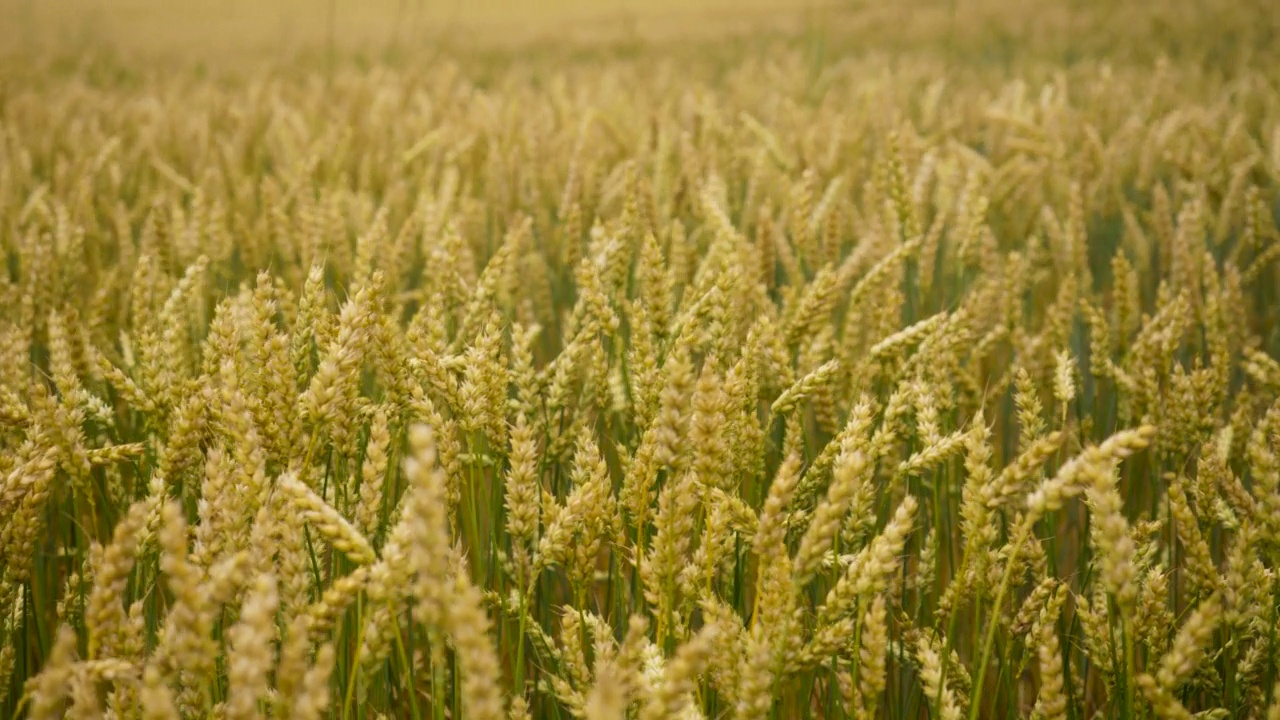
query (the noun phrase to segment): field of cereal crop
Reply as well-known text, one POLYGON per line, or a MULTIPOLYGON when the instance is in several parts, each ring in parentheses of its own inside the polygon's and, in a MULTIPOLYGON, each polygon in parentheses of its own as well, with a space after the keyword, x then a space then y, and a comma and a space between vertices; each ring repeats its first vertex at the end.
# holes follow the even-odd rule
POLYGON ((1280 17, 1263 1, 913 0, 904 4, 616 0, 343 1, 0 0, 0 717, 464 720, 884 718, 898 720, 1280 719, 1280 17))

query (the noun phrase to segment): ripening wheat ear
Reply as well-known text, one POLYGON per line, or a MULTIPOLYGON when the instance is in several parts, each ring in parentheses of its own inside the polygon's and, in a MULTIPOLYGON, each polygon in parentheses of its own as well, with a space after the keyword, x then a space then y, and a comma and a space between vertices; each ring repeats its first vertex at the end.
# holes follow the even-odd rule
POLYGON ((446 599, 441 593, 448 574, 447 550, 452 546, 446 509, 446 490, 444 473, 436 462, 436 452, 431 431, 426 425, 414 425, 409 432, 410 453, 405 460, 405 475, 410 485, 406 516, 411 546, 410 556, 413 570, 417 576, 414 587, 415 606, 415 618, 431 627, 441 627, 446 599))
POLYGON ((937 649, 927 635, 922 633, 918 640, 916 650, 916 659, 919 664, 920 677, 926 699, 937 716, 945 720, 960 720, 963 712, 957 703, 954 692, 944 681, 944 673, 943 662, 937 649))
POLYGON ((1163 718, 1184 718, 1191 716, 1175 695, 1180 686, 1190 677, 1203 657, 1204 651, 1218 624, 1220 613, 1220 604, 1217 596, 1213 596, 1201 604, 1188 618, 1179 631, 1170 650, 1161 658, 1156 675, 1142 674, 1135 679, 1157 716, 1163 718))
POLYGON ((62 717, 61 705, 67 690, 66 685, 72 674, 76 651, 76 634, 72 628, 64 625, 59 628, 50 657, 39 674, 29 682, 28 692, 31 698, 30 717, 43 720, 62 717))
POLYGON ((330 677, 333 671, 335 662, 335 647, 331 644, 325 644, 318 651, 313 665, 307 669, 303 678, 298 699, 292 710, 291 717, 297 720, 321 720, 331 709, 331 698, 330 677))
POLYGON ((859 491, 861 484, 867 482, 866 474, 870 465, 869 460, 861 450, 855 450, 838 458, 827 496, 818 506, 811 523, 803 537, 795 559, 797 579, 803 584, 812 577, 821 558, 828 550, 844 521, 845 516, 859 491))
POLYGON ((1034 624, 1030 636, 1035 641, 1040 674, 1040 686, 1037 692, 1036 712, 1046 720, 1066 720, 1068 709, 1068 699, 1064 692, 1064 676, 1061 652, 1056 625, 1068 590, 1066 584, 1058 584, 1054 593, 1048 600, 1034 624))
MULTIPOLYGON (((155 682, 146 678, 149 691, 156 694, 157 702, 163 703, 163 683, 169 679, 164 673, 176 674, 178 679, 191 682, 189 687, 204 688, 206 679, 213 672, 216 649, 212 639, 212 601, 203 590, 201 571, 191 562, 188 550, 187 524, 177 503, 170 501, 161 506, 160 549, 160 566, 174 599, 165 617, 164 633, 147 670, 158 675, 155 682)), ((202 690, 195 690, 193 694, 202 695, 202 690)))
POLYGON ((380 530, 379 519, 386 494, 385 488, 391 439, 387 408, 379 407, 374 411, 369 427, 369 434, 364 457, 361 467, 361 474, 358 503, 354 514, 356 529, 367 538, 372 539, 377 538, 380 530))
POLYGON ((278 607, 277 580, 271 572, 263 572, 253 583, 241 609, 240 618, 229 632, 228 676, 229 690, 223 710, 227 717, 236 720, 258 717, 258 703, 266 694, 271 670, 274 666, 274 644, 277 636, 275 618, 278 607))
POLYGON ((112 541, 102 552, 95 570, 95 583, 88 599, 85 616, 90 635, 90 657, 111 657, 124 634, 127 621, 122 601, 147 523, 156 503, 148 499, 133 504, 114 532, 112 541))
POLYGON ((677 717, 690 705, 699 675, 704 671, 711 656, 715 641, 720 629, 717 625, 707 625, 689 640, 679 646, 674 657, 667 663, 643 704, 640 714, 641 720, 658 720, 662 718, 677 717))
POLYGON ((497 720, 503 716, 499 663, 490 638, 490 622, 485 612, 480 591, 471 583, 465 565, 451 573, 447 553, 451 545, 445 509, 446 492, 444 474, 437 464, 431 431, 426 425, 416 425, 410 429, 410 455, 404 463, 412 494, 407 512, 411 520, 412 557, 417 575, 415 586, 415 618, 436 635, 448 634, 452 639, 462 677, 462 698, 469 717, 485 720, 497 720))
POLYGON ((287 509, 298 513, 315 528, 318 534, 356 563, 367 564, 376 559, 376 554, 363 534, 334 508, 328 504, 293 474, 283 475, 277 482, 277 488, 288 500, 287 509))
POLYGON ((139 694, 139 701, 143 710, 142 717, 146 720, 179 720, 181 715, 172 692, 165 684, 161 670, 157 666, 149 664, 143 672, 143 687, 139 694))
POLYGON ((533 430, 522 411, 518 416, 509 434, 511 447, 510 456, 510 466, 505 475, 504 499, 507 518, 507 530, 512 542, 513 559, 524 584, 531 581, 531 564, 535 549, 539 518, 538 452, 533 430))
POLYGON ((828 593, 819 614, 820 619, 831 619, 841 617, 851 609, 858 598, 871 596, 884 591, 888 587, 889 577, 901 562, 900 555, 914 524, 918 501, 908 494, 901 502, 883 532, 866 547, 854 556, 845 573, 828 593))

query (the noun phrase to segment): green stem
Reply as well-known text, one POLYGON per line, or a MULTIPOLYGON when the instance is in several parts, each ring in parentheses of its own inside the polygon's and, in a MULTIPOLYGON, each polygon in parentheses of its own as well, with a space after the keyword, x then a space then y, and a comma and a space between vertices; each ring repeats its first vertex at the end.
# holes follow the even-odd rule
POLYGON ((1128 621, 1124 618, 1122 610, 1121 625, 1122 641, 1124 645, 1124 651, 1126 666, 1125 691, 1124 695, 1126 704, 1125 711, 1125 716, 1131 718, 1135 717, 1136 700, 1135 695, 1136 661, 1134 644, 1128 621))
POLYGON ((534 583, 529 583, 529 588, 521 593, 519 605, 519 610, 516 661, 515 662, 513 691, 517 696, 523 694, 524 678, 524 656, 527 610, 527 596, 534 583))
POLYGON ((976 720, 980 717, 981 697, 986 670, 993 647, 996 633, 999 626, 999 615, 1004 598, 1011 581, 1014 567, 1023 544, 1030 534, 1034 521, 1028 516, 1019 528, 1013 544, 1011 553, 1007 561, 992 609, 988 627, 973 686, 973 698, 970 705, 969 720, 976 720))

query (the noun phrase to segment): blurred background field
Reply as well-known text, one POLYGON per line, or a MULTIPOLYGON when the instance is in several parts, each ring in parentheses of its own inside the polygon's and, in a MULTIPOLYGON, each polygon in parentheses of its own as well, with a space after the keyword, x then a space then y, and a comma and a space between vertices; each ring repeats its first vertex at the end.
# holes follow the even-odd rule
POLYGON ((1146 61, 1165 56, 1202 61, 1212 70, 1272 60, 1280 33, 1280 12, 1270 0, 1169 0, 1161 2, 1114 2, 1094 0, 907 0, 903 2, 799 0, 0 0, 0 58, 73 57, 88 50, 176 62, 213 63, 220 67, 312 57, 314 53, 382 60, 415 56, 424 51, 482 49, 516 46, 593 47, 637 42, 778 36, 818 39, 843 50, 939 53, 967 62, 1013 63, 1031 56, 1068 63, 1085 57, 1146 61))

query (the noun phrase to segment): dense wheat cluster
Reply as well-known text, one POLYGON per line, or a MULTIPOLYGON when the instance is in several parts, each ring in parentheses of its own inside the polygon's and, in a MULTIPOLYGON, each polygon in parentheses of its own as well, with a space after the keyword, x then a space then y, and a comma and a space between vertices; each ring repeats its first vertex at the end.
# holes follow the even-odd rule
POLYGON ((632 49, 590 55, 474 56, 324 72, 284 67, 225 78, 193 70, 91 65, 10 71, 0 103, 0 711, 38 718, 677 718, 1280 718, 1280 94, 1273 68, 1247 63, 1224 73, 1187 60, 953 65, 936 56, 822 55, 781 40, 729 51, 632 49))

